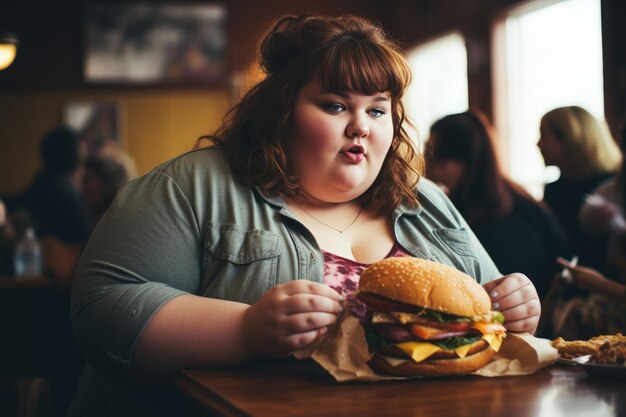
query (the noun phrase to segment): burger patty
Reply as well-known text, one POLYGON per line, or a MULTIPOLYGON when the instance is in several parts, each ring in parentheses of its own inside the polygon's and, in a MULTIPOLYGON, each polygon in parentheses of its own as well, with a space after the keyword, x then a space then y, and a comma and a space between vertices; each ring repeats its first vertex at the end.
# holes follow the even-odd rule
MULTIPOLYGON (((394 343, 398 343, 410 341, 423 341, 408 330, 409 329, 404 325, 398 324, 386 323, 384 324, 376 324, 374 327, 379 335, 383 337, 386 340, 394 343)), ((466 336, 470 334, 479 334, 477 330, 465 331, 451 331, 443 333, 437 339, 443 339, 458 336, 466 336)))
MULTIPOLYGON (((389 346, 379 349, 378 352, 380 354, 396 358, 410 358, 405 352, 398 348, 394 346, 389 346)), ((434 353, 428 357, 428 360, 445 359, 451 359, 459 357, 454 350, 443 350, 443 349, 434 353)), ((485 340, 481 339, 471 344, 469 350, 465 356, 469 356, 474 354, 480 352, 485 349, 489 346, 485 340)))

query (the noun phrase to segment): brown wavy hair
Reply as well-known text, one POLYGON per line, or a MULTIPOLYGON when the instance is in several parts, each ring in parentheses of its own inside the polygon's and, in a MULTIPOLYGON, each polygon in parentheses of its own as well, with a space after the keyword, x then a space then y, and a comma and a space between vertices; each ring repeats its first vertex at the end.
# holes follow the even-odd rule
POLYGON ((266 193, 279 193, 286 197, 294 197, 302 193, 298 179, 292 173, 287 155, 290 143, 294 102, 301 88, 313 78, 318 77, 323 87, 331 91, 357 91, 366 93, 387 92, 391 98, 394 135, 390 149, 378 177, 363 197, 365 203, 381 214, 389 214, 402 203, 417 206, 415 188, 424 168, 422 157, 415 149, 412 141, 403 126, 407 122, 401 98, 412 77, 407 61, 395 43, 387 37, 380 27, 362 18, 351 16, 334 17, 302 15, 282 17, 270 28, 260 43, 260 63, 266 77, 246 93, 239 103, 226 114, 223 125, 214 135, 201 138, 224 148, 234 174, 248 184, 258 186, 266 193))
POLYGON ((516 200, 524 199, 535 201, 521 186, 507 177, 501 169, 497 154, 494 129, 485 115, 476 110, 470 110, 465 112, 447 115, 433 123, 430 129, 430 137, 426 143, 425 148, 427 166, 425 175, 429 177, 429 166, 436 161, 454 160, 466 165, 465 173, 457 189, 451 192, 450 198, 471 226, 483 222, 505 217, 512 211, 516 200))

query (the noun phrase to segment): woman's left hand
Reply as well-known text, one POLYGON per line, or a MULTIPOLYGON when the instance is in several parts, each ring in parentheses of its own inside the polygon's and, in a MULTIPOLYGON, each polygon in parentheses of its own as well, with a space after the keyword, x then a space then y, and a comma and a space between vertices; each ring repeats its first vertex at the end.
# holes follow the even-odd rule
POLYGON ((518 273, 514 273, 494 280, 487 283, 483 286, 489 295, 492 301, 492 309, 502 312, 505 318, 504 326, 511 332, 528 332, 532 334, 536 331, 541 313, 541 304, 537 293, 533 283, 524 274, 518 273))

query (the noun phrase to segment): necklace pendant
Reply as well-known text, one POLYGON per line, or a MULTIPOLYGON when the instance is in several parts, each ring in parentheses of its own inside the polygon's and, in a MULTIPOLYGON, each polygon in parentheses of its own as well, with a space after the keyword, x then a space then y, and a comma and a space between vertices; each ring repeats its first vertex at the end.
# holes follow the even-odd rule
POLYGON ((362 205, 360 208, 357 214, 349 225, 342 230, 343 229, 338 229, 324 222, 313 215, 306 210, 301 206, 297 204, 295 205, 302 210, 305 214, 317 222, 328 228, 333 230, 341 234, 345 231, 349 229, 352 225, 354 225, 360 216, 362 212, 364 207, 362 205))

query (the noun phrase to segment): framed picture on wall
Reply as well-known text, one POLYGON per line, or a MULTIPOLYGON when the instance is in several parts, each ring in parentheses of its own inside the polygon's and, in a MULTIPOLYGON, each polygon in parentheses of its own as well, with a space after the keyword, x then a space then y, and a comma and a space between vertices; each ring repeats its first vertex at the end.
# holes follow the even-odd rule
POLYGON ((137 3, 95 3, 85 5, 85 44, 84 73, 85 80, 90 83, 194 84, 224 82, 226 74, 227 59, 226 36, 226 6, 215 3, 192 4, 178 3, 141 4, 137 3))
POLYGON ((73 102, 69 102, 64 106, 63 113, 63 121, 65 125, 74 129, 79 135, 86 145, 88 154, 93 155, 110 146, 121 146, 123 139, 123 121, 121 107, 120 103, 113 101, 77 101, 73 102))

